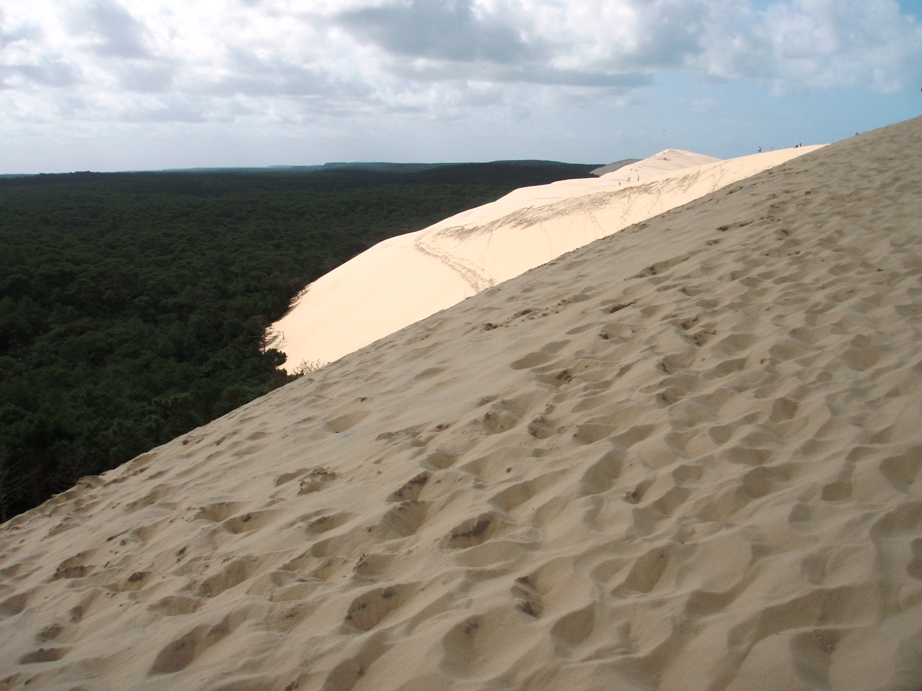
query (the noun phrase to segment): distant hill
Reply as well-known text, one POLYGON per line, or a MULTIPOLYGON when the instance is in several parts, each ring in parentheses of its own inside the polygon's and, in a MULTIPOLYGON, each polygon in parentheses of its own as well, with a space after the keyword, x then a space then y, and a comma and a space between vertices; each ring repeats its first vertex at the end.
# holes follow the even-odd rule
MULTIPOLYGON (((314 165, 277 165, 250 167, 204 167, 169 169, 153 171, 126 171, 105 174, 183 174, 193 174, 248 173, 252 174, 265 173, 303 173, 336 170, 357 170, 387 173, 415 173, 440 168, 475 166, 506 166, 539 168, 549 170, 562 166, 575 166, 579 169, 586 168, 591 169, 598 168, 599 164, 571 164, 541 160, 503 160, 481 163, 463 162, 413 163, 377 162, 330 162, 314 165)), ((0 174, 0 179, 11 178, 34 177, 47 174, 0 174)), ((76 171, 72 173, 63 173, 54 175, 74 175, 91 171, 76 171)))
POLYGON ((591 171, 591 174, 597 176, 601 176, 632 164, 640 162, 643 159, 630 158, 626 159, 623 159, 595 169, 591 171))
MULTIPOLYGON (((531 167, 546 170, 557 169, 561 166, 571 166, 575 165, 579 168, 597 168, 599 164, 571 164, 541 160, 502 160, 482 163, 464 162, 418 163, 370 162, 330 162, 319 165, 297 166, 278 165, 256 168, 231 168, 178 170, 169 172, 305 172, 337 170, 359 170, 389 173, 417 173, 434 169, 463 168, 473 166, 480 166, 485 168, 509 166, 518 167, 531 167)), ((627 160, 632 163, 635 158, 627 160)))

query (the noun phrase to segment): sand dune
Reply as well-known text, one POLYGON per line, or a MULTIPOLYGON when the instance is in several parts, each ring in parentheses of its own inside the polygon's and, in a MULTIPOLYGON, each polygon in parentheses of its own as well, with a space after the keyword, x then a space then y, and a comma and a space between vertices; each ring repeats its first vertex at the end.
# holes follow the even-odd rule
POLYGON ((626 689, 670 691, 811 689, 918 690, 922 672, 922 204, 922 118, 826 147, 587 246, 408 327, 100 477, 95 477, 0 528, 0 689, 373 690, 626 689))
POLYGON ((328 363, 397 330, 574 249, 817 148, 807 147, 766 153, 725 161, 672 148, 596 179, 576 179, 516 190, 494 203, 468 210, 423 230, 386 240, 314 282, 298 299, 290 312, 270 329, 270 342, 288 355, 286 366, 293 371, 303 362, 328 363))

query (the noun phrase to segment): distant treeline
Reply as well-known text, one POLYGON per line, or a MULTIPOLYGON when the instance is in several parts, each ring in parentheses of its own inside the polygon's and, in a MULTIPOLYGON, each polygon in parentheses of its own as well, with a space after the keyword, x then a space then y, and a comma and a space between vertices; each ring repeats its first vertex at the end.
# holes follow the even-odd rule
POLYGON ((308 283, 383 239, 425 227, 450 215, 493 200, 518 187, 589 175, 594 166, 538 162, 449 165, 406 173, 343 167, 306 172, 294 170, 46 175, 0 179, 0 520, 5 520, 72 486, 81 476, 99 474, 288 382, 282 352, 263 349, 265 328, 284 314, 292 298, 308 283))

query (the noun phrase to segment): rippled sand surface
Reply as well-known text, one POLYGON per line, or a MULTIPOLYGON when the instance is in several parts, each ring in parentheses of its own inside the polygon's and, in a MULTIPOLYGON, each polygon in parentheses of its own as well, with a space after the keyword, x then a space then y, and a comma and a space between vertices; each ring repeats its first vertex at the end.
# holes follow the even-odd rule
POLYGON ((913 120, 817 150, 577 250, 344 357, 329 366, 64 494, 0 527, 0 689, 418 690, 587 689, 607 690, 918 689, 922 663, 922 120, 913 120))

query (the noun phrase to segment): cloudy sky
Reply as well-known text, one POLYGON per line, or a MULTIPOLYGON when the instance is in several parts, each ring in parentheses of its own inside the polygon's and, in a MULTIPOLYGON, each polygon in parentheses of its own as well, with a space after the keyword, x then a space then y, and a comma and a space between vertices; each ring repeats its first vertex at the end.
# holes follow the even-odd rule
POLYGON ((13 0, 0 3, 0 173, 131 170, 224 166, 306 165, 331 161, 472 161, 530 158, 603 163, 626 157, 645 157, 670 145, 726 158, 769 148, 830 141, 922 114, 922 2, 916 0, 294 0, 13 0))

